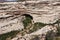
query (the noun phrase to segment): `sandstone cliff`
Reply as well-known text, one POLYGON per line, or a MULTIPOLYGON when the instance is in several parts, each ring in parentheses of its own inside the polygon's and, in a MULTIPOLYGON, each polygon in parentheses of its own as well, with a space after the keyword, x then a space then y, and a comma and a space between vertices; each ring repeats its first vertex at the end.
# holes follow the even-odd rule
MULTIPOLYGON (((7 2, 0 3, 0 35, 3 34, 13 31, 20 30, 20 31, 23 30, 23 32, 26 32, 24 30, 27 30, 25 29, 24 28, 23 20, 24 20, 26 15, 30 15, 28 16, 32 17, 32 21, 31 19, 32 24, 31 25, 35 24, 33 23, 38 23, 39 22, 45 24, 45 26, 40 29, 38 29, 38 30, 33 32, 29 34, 29 33, 24 34, 24 36, 22 36, 19 34, 16 35, 16 37, 11 39, 12 40, 31 40, 31 39, 35 37, 33 36, 37 36, 41 39, 38 40, 45 40, 46 34, 51 31, 53 31, 53 33, 56 33, 57 31, 57 29, 59 22, 56 21, 60 20, 60 4, 59 0, 54 1, 56 0, 44 0, 40 1, 42 0, 39 0, 35 1, 30 1, 16 2, 9 2, 11 3, 7 2), (42 37, 42 35, 43 35, 43 36, 42 37)), ((32 25, 31 27, 33 27, 32 25)), ((30 30, 29 28, 28 30, 30 30)))

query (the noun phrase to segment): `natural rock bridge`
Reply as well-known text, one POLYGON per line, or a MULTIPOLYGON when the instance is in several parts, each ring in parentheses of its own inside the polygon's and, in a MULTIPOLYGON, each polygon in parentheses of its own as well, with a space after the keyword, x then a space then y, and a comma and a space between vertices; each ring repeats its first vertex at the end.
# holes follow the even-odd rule
MULTIPOLYGON (((33 23, 40 22, 46 24, 53 24, 60 19, 59 16, 60 18, 60 3, 58 2, 52 2, 52 3, 49 1, 40 1, 42 2, 38 1, 37 2, 35 1, 26 1, 22 2, 9 2, 11 3, 8 2, 0 3, 0 34, 2 34, 13 31, 17 30, 21 30, 25 28, 24 27, 22 21, 24 18, 24 16, 29 15, 31 18, 32 16, 32 21, 33 23)), ((53 30, 53 32, 56 32, 57 28, 56 27, 58 26, 54 25, 55 26, 50 25, 46 25, 46 26, 38 30, 37 31, 30 34, 29 33, 26 37, 26 34, 24 37, 23 35, 24 38, 27 37, 27 36, 29 37, 29 38, 25 39, 27 40, 29 39, 30 40, 30 37, 31 35, 32 37, 32 35, 36 35, 45 34, 46 36, 46 33, 53 30), (44 30, 46 31, 43 31, 44 30), (28 35, 30 35, 30 36, 29 36, 28 35)), ((11 40, 16 40, 19 38, 15 39, 17 38, 13 39, 11 40)), ((22 40, 21 38, 20 40, 22 40)), ((23 40, 24 40, 24 39, 23 39, 23 40)))

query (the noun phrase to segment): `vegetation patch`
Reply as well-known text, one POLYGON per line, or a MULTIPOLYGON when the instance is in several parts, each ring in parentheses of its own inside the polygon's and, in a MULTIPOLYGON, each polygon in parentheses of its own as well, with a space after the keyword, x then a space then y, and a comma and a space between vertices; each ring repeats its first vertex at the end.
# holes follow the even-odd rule
POLYGON ((0 40, 7 40, 5 39, 11 37, 12 38, 16 36, 16 34, 20 31, 11 31, 11 32, 4 34, 0 35, 0 40))
POLYGON ((49 31, 46 36, 46 39, 44 40, 54 40, 55 35, 53 31, 54 30, 50 31, 49 31))
POLYGON ((38 22, 39 23, 34 23, 33 25, 33 29, 29 31, 32 32, 37 31, 37 30, 42 28, 42 27, 46 26, 46 24, 38 22))
POLYGON ((55 40, 60 40, 60 37, 56 37, 55 40))
POLYGON ((60 36, 60 19, 56 22, 58 25, 57 32, 58 30, 57 35, 58 36, 60 36))
POLYGON ((26 17, 24 21, 23 20, 24 28, 26 28, 31 22, 31 18, 30 17, 26 17))
POLYGON ((24 15, 25 16, 25 19, 23 20, 23 25, 24 25, 24 27, 25 29, 28 28, 29 31, 29 33, 31 33, 39 29, 41 29, 42 27, 46 26, 46 24, 38 22, 37 23, 32 24, 32 21, 31 21, 33 18, 31 16, 26 14, 24 15), (31 24, 30 27, 29 27, 29 24, 31 24), (32 28, 32 29, 29 29, 32 28), (28 27, 29 27, 29 28, 28 27))
POLYGON ((33 25, 40 28, 46 26, 46 24, 39 22, 38 22, 33 25))
POLYGON ((58 27, 57 29, 58 33, 57 31, 57 36, 60 36, 60 27, 58 27))

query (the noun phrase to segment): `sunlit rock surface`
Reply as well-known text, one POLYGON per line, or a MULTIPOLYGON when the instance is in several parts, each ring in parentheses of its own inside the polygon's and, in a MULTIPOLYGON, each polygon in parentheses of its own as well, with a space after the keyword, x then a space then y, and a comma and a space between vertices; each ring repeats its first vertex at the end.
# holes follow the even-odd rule
MULTIPOLYGON (((11 2, 9 3, 9 2, 0 3, 1 5, 3 5, 3 6, 0 6, 1 8, 0 8, 0 12, 2 16, 0 16, 0 17, 3 22, 4 23, 0 22, 0 24, 2 24, 2 25, 0 25, 2 27, 4 25, 10 24, 10 21, 12 22, 14 22, 14 20, 18 21, 18 18, 13 20, 9 20, 9 19, 11 19, 11 18, 8 18, 7 20, 4 20, 5 19, 5 17, 7 18, 7 17, 11 17, 11 15, 13 16, 14 15, 15 16, 15 14, 19 14, 17 16, 20 15, 20 16, 24 14, 28 14, 31 15, 33 17, 33 20, 35 24, 36 22, 41 22, 46 24, 52 24, 55 23, 59 19, 60 16, 59 16, 60 14, 59 14, 59 11, 60 9, 59 9, 59 6, 54 6, 54 5, 60 4, 58 3, 56 4, 56 2, 53 3, 49 3, 49 1, 47 2, 44 1, 40 3, 38 2, 38 3, 32 3, 32 0, 31 3, 29 3, 27 2, 25 3, 25 2, 15 2, 13 3, 13 2, 11 2), (8 14, 8 15, 5 15, 5 14, 8 14), (9 21, 7 22, 8 19, 9 21), (5 23, 4 21, 6 21, 5 23), (45 2, 43 3, 43 2, 45 2), (7 6, 7 5, 9 5, 7 6), (21 12, 19 13, 19 12, 21 12), (23 4, 24 3, 24 4, 23 4), (3 21, 4 20, 4 21, 3 21), (7 23, 6 22, 7 22, 7 23)), ((29 1, 30 2, 30 1, 29 1)), ((12 18, 13 19, 13 18, 12 18)))
POLYGON ((18 35, 18 36, 12 39, 13 40, 19 40, 17 39, 22 40, 30 40, 36 36, 40 37, 39 38, 39 40, 43 40, 41 39, 45 40, 45 35, 46 37, 47 32, 51 31, 51 30, 56 33, 57 29, 56 30, 56 26, 54 27, 50 25, 49 27, 48 25, 44 27, 30 34, 27 34, 23 36, 18 35))
POLYGON ((23 23, 21 22, 22 17, 19 16, 19 17, 16 17, 16 16, 15 17, 10 15, 5 15, 0 18, 0 34, 6 33, 11 31, 20 30, 24 29, 23 23), (8 16, 8 17, 7 16, 8 16), (7 17, 7 18, 6 17, 7 17))
MULTIPOLYGON (((3 5, 3 6, 0 6, 0 34, 3 34, 8 32, 11 32, 11 31, 21 30, 24 29, 24 27, 22 22, 23 16, 21 16, 19 11, 21 10, 21 11, 25 9, 21 9, 19 10, 19 8, 16 8, 16 7, 22 6, 22 5, 17 5, 17 6, 15 6, 13 5, 14 3, 13 4, 8 4, 8 3, 7 4, 1 3, 0 5, 3 5), (11 7, 13 7, 11 8, 11 7)), ((16 3, 15 3, 16 4, 16 3)), ((22 7, 23 8, 23 7, 22 7)), ((22 12, 23 13, 23 12, 22 12)))
MULTIPOLYGON (((60 18, 60 4, 59 0, 41 0, 43 1, 39 0, 37 1, 30 1, 16 2, 9 2, 11 3, 8 2, 0 3, 0 14, 1 12, 0 17, 0 34, 2 34, 13 31, 17 30, 21 30, 24 29, 23 23, 22 22, 24 17, 23 16, 24 14, 31 15, 33 18, 33 23, 40 22, 41 23, 48 24, 52 24, 59 20, 60 18)), ((45 34, 44 35, 45 38, 45 36, 47 33, 48 32, 53 30, 53 32, 56 32, 57 28, 56 28, 55 24, 53 25, 49 25, 45 26, 42 28, 38 30, 37 31, 30 34, 27 34, 21 37, 20 36, 20 35, 12 39, 13 40, 29 40, 35 36, 33 35, 37 35, 38 37, 38 34, 40 38, 41 37, 43 38, 41 35, 40 37, 40 35, 45 34)), ((41 38, 41 40, 42 40, 42 39, 41 38)))

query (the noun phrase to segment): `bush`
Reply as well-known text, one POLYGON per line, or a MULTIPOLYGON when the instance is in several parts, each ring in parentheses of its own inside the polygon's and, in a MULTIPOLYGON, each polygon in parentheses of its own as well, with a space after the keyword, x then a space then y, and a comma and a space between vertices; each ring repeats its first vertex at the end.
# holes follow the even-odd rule
POLYGON ((60 27, 58 27, 57 29, 58 33, 57 31, 57 36, 60 36, 60 27))
POLYGON ((46 38, 45 40, 53 40, 55 36, 56 35, 52 32, 54 31, 51 31, 47 33, 46 38))
POLYGON ((12 38, 16 36, 16 34, 20 31, 11 31, 11 32, 4 34, 0 35, 0 40, 7 40, 5 39, 11 37, 12 38))
POLYGON ((38 22, 40 23, 35 23, 32 30, 30 30, 31 33, 38 30, 39 29, 40 29, 45 26, 47 25, 43 23, 38 22))
POLYGON ((24 27, 25 29, 31 22, 31 18, 29 17, 25 17, 27 18, 23 21, 24 27))

